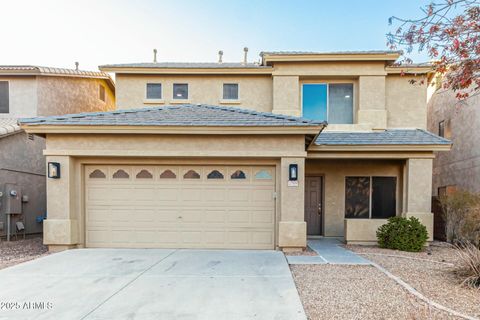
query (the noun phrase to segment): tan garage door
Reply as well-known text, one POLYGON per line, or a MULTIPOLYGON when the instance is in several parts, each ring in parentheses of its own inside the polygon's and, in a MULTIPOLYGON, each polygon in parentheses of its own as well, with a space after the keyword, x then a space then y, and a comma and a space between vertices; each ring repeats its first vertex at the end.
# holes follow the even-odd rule
POLYGON ((275 181, 275 167, 241 166, 135 166, 122 165, 114 166, 98 166, 92 165, 86 167, 85 173, 86 193, 86 247, 184 248, 227 248, 250 249, 274 249, 275 203, 274 197, 275 181))

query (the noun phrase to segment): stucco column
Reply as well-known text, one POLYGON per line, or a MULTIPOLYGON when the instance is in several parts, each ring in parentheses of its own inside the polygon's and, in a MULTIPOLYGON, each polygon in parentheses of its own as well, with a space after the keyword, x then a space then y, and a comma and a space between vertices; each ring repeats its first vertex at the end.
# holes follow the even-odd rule
POLYGON ((404 181, 404 190, 405 194, 404 201, 404 209, 403 216, 408 217, 413 216, 418 218, 427 228, 429 235, 429 240, 433 240, 433 215, 431 211, 432 168, 433 159, 408 159, 405 164, 404 181))
POLYGON ((367 124, 377 129, 383 129, 387 127, 386 95, 386 76, 360 76, 359 78, 358 115, 358 124, 367 124))
POLYGON ((279 246, 282 248, 302 248, 306 246, 306 223, 304 219, 304 192, 305 170, 305 158, 282 158, 281 161, 280 198, 280 211, 279 234, 279 246), (298 186, 293 183, 289 183, 289 164, 298 164, 298 186))
POLYGON ((74 162, 72 158, 68 156, 47 156, 46 162, 58 162, 60 165, 60 179, 47 178, 47 218, 44 222, 44 244, 48 245, 52 249, 61 249, 71 247, 78 243, 78 222, 75 217, 74 212, 74 201, 75 197, 74 188, 74 162))
POLYGON ((273 76, 273 113, 289 115, 296 116, 301 116, 302 112, 300 102, 300 85, 298 76, 273 76))

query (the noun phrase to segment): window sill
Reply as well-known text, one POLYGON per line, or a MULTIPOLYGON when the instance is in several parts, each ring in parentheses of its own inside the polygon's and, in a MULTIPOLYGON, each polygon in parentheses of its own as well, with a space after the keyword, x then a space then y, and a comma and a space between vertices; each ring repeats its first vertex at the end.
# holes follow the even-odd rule
POLYGON ((241 100, 235 99, 222 99, 218 102, 221 104, 241 104, 241 100))
POLYGON ((191 103, 190 99, 173 99, 168 102, 171 104, 187 104, 191 103))
POLYGON ((144 99, 143 102, 145 104, 163 104, 165 102, 164 99, 144 99))

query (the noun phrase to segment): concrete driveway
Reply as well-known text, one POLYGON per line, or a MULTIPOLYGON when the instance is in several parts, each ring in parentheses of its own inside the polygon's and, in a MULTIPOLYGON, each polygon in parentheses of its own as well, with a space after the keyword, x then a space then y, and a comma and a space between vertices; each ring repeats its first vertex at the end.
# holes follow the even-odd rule
POLYGON ((280 252, 270 251, 178 250, 156 249, 79 249, 58 253, 0 271, 0 319, 213 319, 306 319, 305 314, 284 255, 280 252))

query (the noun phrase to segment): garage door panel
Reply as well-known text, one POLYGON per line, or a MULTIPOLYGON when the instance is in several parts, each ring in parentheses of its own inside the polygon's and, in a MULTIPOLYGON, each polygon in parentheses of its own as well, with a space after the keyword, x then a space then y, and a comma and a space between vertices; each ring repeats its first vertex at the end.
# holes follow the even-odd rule
POLYGON ((203 248, 270 249, 274 248, 275 204, 273 193, 275 188, 273 167, 197 166, 87 166, 85 171, 86 177, 86 245, 90 247, 182 248, 203 248))

